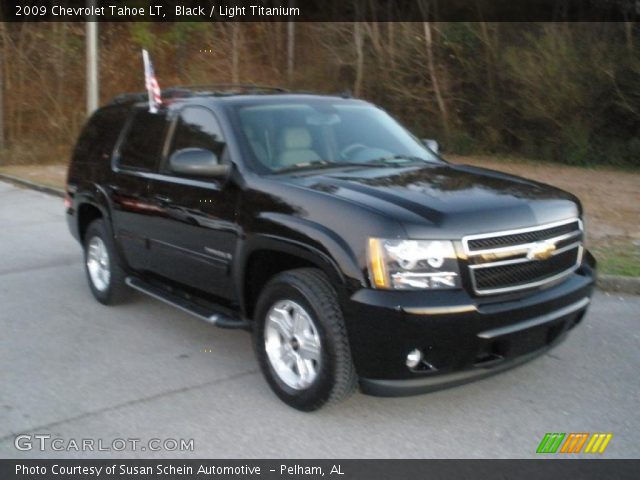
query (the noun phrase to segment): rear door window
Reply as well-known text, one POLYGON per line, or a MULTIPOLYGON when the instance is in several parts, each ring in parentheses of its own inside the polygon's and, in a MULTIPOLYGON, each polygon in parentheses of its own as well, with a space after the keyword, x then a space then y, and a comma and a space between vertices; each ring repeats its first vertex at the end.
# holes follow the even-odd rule
POLYGON ((129 112, 128 108, 119 106, 113 106, 100 109, 92 116, 83 129, 75 148, 74 152, 73 161, 80 163, 92 163, 110 159, 129 112))
POLYGON ((121 168, 144 171, 154 171, 162 154, 167 124, 166 116, 164 112, 152 113, 146 110, 141 109, 135 113, 125 138, 120 148, 119 165, 121 168))

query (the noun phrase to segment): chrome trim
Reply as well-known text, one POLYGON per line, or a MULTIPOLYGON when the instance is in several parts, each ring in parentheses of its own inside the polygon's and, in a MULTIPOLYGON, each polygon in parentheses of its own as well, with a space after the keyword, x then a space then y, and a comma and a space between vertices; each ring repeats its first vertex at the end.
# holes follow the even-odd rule
MULTIPOLYGON (((488 262, 480 264, 469 265, 469 268, 475 270, 484 268, 488 268, 506 265, 522 263, 529 263, 542 261, 523 257, 522 258, 518 258, 498 261, 494 262, 488 262)), ((551 257, 552 257, 578 247, 581 246, 581 242, 576 242, 556 250, 551 253, 551 257)))
POLYGON ((415 273, 410 270, 403 270, 402 272, 398 272, 391 275, 392 277, 396 277, 404 273, 408 273, 415 277, 422 278, 430 278, 442 276, 458 276, 458 272, 441 271, 443 272, 421 272, 423 273, 417 272, 415 273))
POLYGON ((505 326, 479 333, 478 336, 483 339, 491 339, 531 328, 553 321, 563 316, 571 314, 583 309, 590 303, 590 298, 586 297, 581 300, 553 312, 512 325, 505 326))
MULTIPOLYGON (((464 250, 467 255, 475 255, 478 253, 487 252, 484 250, 470 251, 468 247, 468 241, 473 240, 487 238, 506 236, 510 235, 535 231, 544 230, 571 223, 578 222, 580 232, 584 232, 583 223, 580 218, 575 217, 570 219, 549 223, 532 227, 501 231, 479 234, 465 235, 462 240, 464 250)), ((497 250, 504 247, 499 247, 494 250, 497 250)))
POLYGON ((578 245, 579 250, 576 263, 576 264, 570 268, 553 276, 538 281, 516 286, 504 287, 502 288, 478 290, 477 287, 474 275, 470 275, 471 282, 475 293, 479 295, 488 295, 523 290, 533 288, 554 282, 566 277, 572 273, 578 268, 582 261, 584 249, 582 245, 578 245))
POLYGON ((527 253, 530 248, 537 243, 542 242, 542 241, 556 243, 582 234, 582 230, 577 230, 574 232, 551 238, 542 240, 538 242, 532 242, 504 247, 500 247, 491 249, 476 250, 466 255, 475 257, 488 254, 496 254, 500 255, 506 253, 514 255, 522 253, 527 253))
POLYGON ((101 292, 105 292, 109 287, 111 283, 111 261, 109 257, 109 252, 102 238, 98 236, 95 236, 90 239, 87 247, 85 263, 90 280, 97 291, 101 292))
POLYGON ((469 304, 469 305, 448 306, 438 307, 402 307, 402 310, 404 313, 416 315, 434 315, 453 314, 473 312, 479 311, 476 305, 469 304))
POLYGON ((305 390, 313 386, 321 371, 323 355, 323 347, 318 329, 311 315, 300 304, 285 298, 274 303, 266 315, 264 327, 264 342, 267 359, 276 376, 289 387, 298 391, 305 390))
POLYGON ((520 255, 528 252, 531 247, 540 242, 549 242, 554 244, 558 242, 584 234, 583 222, 579 217, 564 220, 531 227, 480 234, 467 235, 462 238, 463 251, 470 261, 468 268, 470 281, 474 292, 479 295, 488 295, 522 290, 536 287, 557 281, 567 276, 577 269, 581 263, 584 249, 580 240, 554 251, 552 256, 577 248, 578 249, 576 263, 568 269, 541 280, 520 285, 488 289, 478 289, 474 270, 537 261, 524 257, 510 258, 506 260, 484 259, 482 263, 471 264, 471 260, 489 254, 506 255, 520 255), (572 223, 577 223, 578 230, 551 238, 522 244, 478 250, 469 250, 469 241, 479 239, 500 237, 530 232, 542 231, 572 223))

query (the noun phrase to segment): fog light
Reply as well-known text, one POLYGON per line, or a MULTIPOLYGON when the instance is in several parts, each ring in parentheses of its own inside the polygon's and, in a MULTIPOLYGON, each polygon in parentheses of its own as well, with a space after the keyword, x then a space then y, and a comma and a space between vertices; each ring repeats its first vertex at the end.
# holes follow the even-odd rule
POLYGON ((414 369, 420 365, 423 357, 422 352, 418 349, 414 349, 407 354, 406 361, 406 366, 411 369, 414 369))

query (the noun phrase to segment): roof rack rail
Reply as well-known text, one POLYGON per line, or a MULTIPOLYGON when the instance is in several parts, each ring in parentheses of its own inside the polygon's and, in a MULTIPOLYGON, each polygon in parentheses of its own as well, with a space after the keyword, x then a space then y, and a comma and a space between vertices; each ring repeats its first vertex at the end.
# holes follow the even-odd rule
POLYGON ((250 91, 271 91, 285 93, 289 92, 289 90, 283 87, 238 83, 215 83, 211 84, 181 85, 174 86, 175 89, 199 90, 222 89, 226 89, 230 90, 235 89, 250 91))
MULTIPOLYGON (((266 92, 286 93, 290 91, 281 87, 248 84, 223 83, 215 84, 191 85, 181 85, 169 87, 161 91, 161 96, 163 100, 167 100, 196 95, 199 93, 206 94, 222 94, 219 89, 227 89, 227 93, 237 92, 239 90, 249 93, 266 92)), ((148 100, 148 92, 134 92, 132 93, 125 93, 117 95, 110 100, 108 104, 118 104, 140 102, 148 100)))

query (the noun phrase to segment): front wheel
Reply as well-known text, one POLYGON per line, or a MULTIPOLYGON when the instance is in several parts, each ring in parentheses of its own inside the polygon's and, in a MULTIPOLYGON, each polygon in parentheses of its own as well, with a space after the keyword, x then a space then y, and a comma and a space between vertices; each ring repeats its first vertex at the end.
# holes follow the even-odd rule
POLYGON ((299 410, 308 411, 316 410, 328 403, 343 399, 354 390, 357 379, 351 357, 347 334, 336 294, 325 275, 317 269, 306 268, 284 272, 273 278, 261 293, 255 312, 254 342, 261 369, 273 391, 287 404, 299 410))

